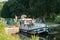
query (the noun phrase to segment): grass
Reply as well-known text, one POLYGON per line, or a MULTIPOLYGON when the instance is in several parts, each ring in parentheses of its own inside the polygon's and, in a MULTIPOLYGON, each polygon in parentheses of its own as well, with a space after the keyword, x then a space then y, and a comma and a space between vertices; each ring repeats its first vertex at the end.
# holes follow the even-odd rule
POLYGON ((6 26, 1 20, 0 23, 0 40, 20 40, 20 38, 19 37, 6 34, 4 29, 6 26))
POLYGON ((39 40, 39 37, 34 35, 33 35, 31 39, 32 40, 39 40))
POLYGON ((19 38, 17 37, 15 37, 11 35, 7 35, 3 33, 0 33, 0 40, 19 40, 19 38))

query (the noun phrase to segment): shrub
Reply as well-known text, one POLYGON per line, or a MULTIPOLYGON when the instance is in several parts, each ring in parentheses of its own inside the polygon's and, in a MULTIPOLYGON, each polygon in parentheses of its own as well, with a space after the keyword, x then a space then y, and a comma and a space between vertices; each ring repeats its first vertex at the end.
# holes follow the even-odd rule
POLYGON ((0 19, 0 40, 20 40, 20 38, 16 36, 9 35, 5 33, 4 29, 6 26, 0 19))
POLYGON ((33 35, 31 39, 32 40, 39 40, 39 37, 34 35, 33 35))
POLYGON ((55 23, 60 23, 60 16, 57 16, 55 20, 57 22, 55 23))

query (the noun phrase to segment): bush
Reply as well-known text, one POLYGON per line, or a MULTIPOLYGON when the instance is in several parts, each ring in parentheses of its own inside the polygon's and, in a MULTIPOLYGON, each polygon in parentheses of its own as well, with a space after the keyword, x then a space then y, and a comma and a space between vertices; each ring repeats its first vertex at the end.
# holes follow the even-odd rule
POLYGON ((4 29, 6 26, 0 19, 0 40, 20 40, 20 38, 16 36, 9 35, 5 33, 4 29))
POLYGON ((4 32, 4 28, 7 26, 1 21, 0 22, 0 33, 1 31, 4 32))
POLYGON ((60 16, 57 16, 55 20, 55 22, 60 24, 60 16))
POLYGON ((31 39, 32 40, 39 40, 39 37, 34 35, 33 35, 31 39))

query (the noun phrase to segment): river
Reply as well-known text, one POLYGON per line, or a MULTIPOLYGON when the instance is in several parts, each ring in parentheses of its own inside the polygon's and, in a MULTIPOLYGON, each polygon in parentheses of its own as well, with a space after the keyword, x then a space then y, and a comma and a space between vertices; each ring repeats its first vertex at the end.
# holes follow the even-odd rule
MULTIPOLYGON (((60 38, 57 37, 58 34, 47 34, 41 33, 43 34, 41 34, 34 35, 39 37, 39 40, 60 40, 60 38)), ((33 35, 26 33, 21 32, 20 34, 19 32, 19 35, 21 39, 22 40, 31 40, 31 36, 33 36, 33 35)), ((36 38, 36 40, 37 40, 37 39, 36 38)))

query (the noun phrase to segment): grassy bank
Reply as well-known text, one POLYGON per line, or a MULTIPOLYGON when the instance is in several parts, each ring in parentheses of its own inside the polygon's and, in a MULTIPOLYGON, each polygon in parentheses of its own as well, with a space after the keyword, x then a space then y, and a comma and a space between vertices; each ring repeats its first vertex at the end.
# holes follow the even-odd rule
POLYGON ((0 23, 0 40, 20 40, 20 38, 19 37, 6 34, 4 29, 6 26, 1 20, 0 23))

